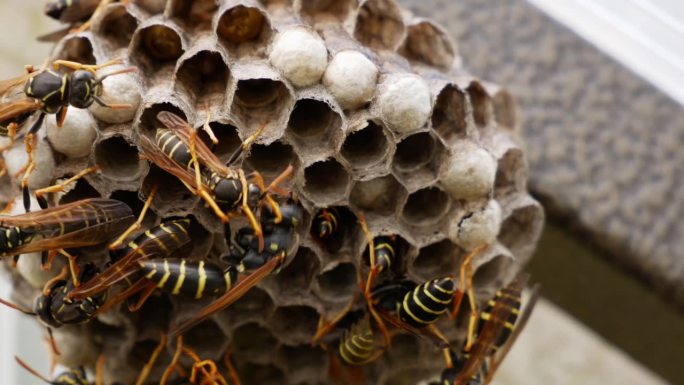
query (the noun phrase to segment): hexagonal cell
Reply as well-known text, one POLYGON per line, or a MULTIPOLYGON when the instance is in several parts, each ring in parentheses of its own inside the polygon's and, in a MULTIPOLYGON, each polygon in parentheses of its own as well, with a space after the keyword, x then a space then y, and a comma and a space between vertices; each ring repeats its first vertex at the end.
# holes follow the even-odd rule
MULTIPOLYGON (((435 369, 430 369, 420 366, 415 366, 402 369, 401 367, 396 370, 388 371, 388 375, 384 378, 383 382, 378 382, 385 385, 393 384, 391 385, 415 385, 421 383, 422 380, 429 378, 435 374, 435 369)), ((422 357, 420 358, 424 359, 426 358, 422 357)))
POLYGON ((328 159, 328 160, 316 162, 308 166, 304 171, 305 182, 303 188, 305 193, 318 203, 332 203, 345 197, 350 181, 350 176, 346 169, 338 162, 334 159, 328 159))
POLYGON ((148 192, 154 184, 160 186, 154 199, 151 205, 159 215, 164 215, 182 212, 192 207, 199 198, 192 194, 182 183, 179 179, 152 164, 148 173, 143 182, 143 189, 148 192))
POLYGON ((257 78, 255 79, 243 79, 238 81, 236 90, 231 108, 231 112, 242 121, 243 125, 251 128, 250 132, 254 132, 258 127, 271 121, 278 120, 279 117, 289 105, 292 99, 292 96, 284 83, 278 80, 263 78, 257 78))
POLYGON ((390 0, 367 0, 360 6, 355 27, 354 36, 358 41, 367 46, 378 49, 395 50, 398 46, 404 37, 406 28, 403 21, 401 10, 395 2, 390 0))
MULTIPOLYGON (((151 337, 156 339, 160 335, 162 331, 168 330, 170 323, 172 312, 174 306, 166 293, 156 291, 147 299, 144 304, 137 313, 137 318, 134 320, 135 324, 135 328, 138 332, 137 338, 146 338, 151 337)), ((138 299, 134 297, 132 299, 138 299)))
POLYGON ((272 385, 280 385, 287 384, 286 378, 281 369, 273 365, 258 365, 250 363, 237 364, 237 370, 240 376, 242 383, 247 384, 272 385))
POLYGON ((530 197, 524 197, 521 201, 517 203, 510 214, 503 221, 499 235, 499 241, 505 246, 521 261, 525 261, 530 257, 539 238, 543 227, 544 213, 542 208, 539 203, 530 197))
POLYGON ((354 265, 349 263, 338 263, 332 268, 318 275, 317 280, 320 296, 327 300, 339 302, 348 301, 351 295, 358 289, 357 284, 356 269, 354 265))
POLYGON ((176 1, 171 1, 167 11, 170 17, 178 19, 192 29, 210 29, 211 25, 211 17, 218 9, 218 5, 216 0, 174 0, 176 1))
MULTIPOLYGON (((131 350, 126 356, 128 364, 135 368, 142 369, 143 365, 148 362, 150 357, 159 344, 159 340, 149 339, 145 339, 135 343, 135 344, 131 350)), ((158 362, 167 362, 171 359, 170 355, 166 350, 162 350, 157 358, 158 362)), ((163 368, 156 366, 151 372, 150 377, 154 378, 160 375, 163 368)))
POLYGON ((505 90, 500 90, 494 95, 493 104, 495 120, 502 126, 511 129, 515 129, 517 125, 517 104, 514 96, 505 90))
MULTIPOLYGON (((118 200, 125 203, 132 209, 133 213, 137 218, 142 210, 144 203, 140 198, 138 192, 134 191, 117 190, 110 194, 109 198, 118 200)), ((153 212, 147 210, 147 212, 141 226, 142 229, 146 229, 150 228, 155 225, 157 217, 153 212)))
POLYGON ((343 22, 348 18, 350 13, 354 8, 357 2, 356 0, 308 0, 306 1, 301 1, 297 3, 299 12, 303 17, 312 21, 313 22, 343 22))
POLYGON ((400 202, 404 199, 407 194, 406 189, 391 175, 388 175, 365 181, 356 182, 352 188, 350 196, 350 200, 353 205, 367 214, 385 216, 391 215, 396 212, 400 202))
POLYGON ((408 224, 414 226, 426 226, 435 224, 441 220, 451 206, 451 202, 447 194, 437 187, 429 187, 415 192, 409 195, 408 199, 402 211, 402 220, 408 224))
POLYGON ((276 353, 276 361, 280 363, 282 367, 288 368, 289 372, 288 379, 290 384, 306 383, 309 384, 313 383, 318 379, 323 378, 326 374, 326 352, 317 347, 313 347, 308 344, 294 346, 281 346, 276 353))
POLYGON ((56 59, 75 61, 84 64, 96 64, 96 59, 93 54, 93 46, 89 39, 85 37, 74 37, 66 39, 62 42, 57 50, 58 54, 56 55, 56 59))
POLYGON ((488 125, 491 121, 493 112, 492 101, 489 95, 481 84, 476 81, 472 81, 468 87, 467 90, 473 110, 473 114, 474 120, 479 129, 488 125))
POLYGON ((408 26, 407 36, 400 51, 402 55, 410 59, 436 67, 446 71, 450 70, 456 56, 456 48, 444 30, 440 27, 429 21, 425 20, 408 26))
POLYGON ((274 303, 270 296, 262 288, 255 287, 250 290, 232 305, 230 307, 228 311, 222 312, 217 315, 223 325, 230 326, 257 320, 261 320, 268 317, 274 309, 274 303))
POLYGON ((183 61, 176 73, 176 86, 192 97, 197 105, 203 105, 210 101, 222 104, 225 98, 229 75, 229 70, 220 53, 213 51, 208 51, 204 50, 197 53, 188 59, 183 61))
POLYGON ((198 135, 211 150, 215 154, 222 160, 227 162, 228 160, 233 154, 242 144, 242 142, 238 134, 238 129, 234 125, 214 121, 209 123, 211 129, 218 140, 218 144, 213 144, 208 135, 201 127, 195 127, 198 131, 198 135))
POLYGON ((273 333, 281 343, 293 345, 309 343, 315 332, 319 321, 319 313, 313 307, 295 305, 297 306, 288 306, 278 307, 269 322, 269 325, 273 333))
POLYGON ((392 338, 392 348, 387 351, 383 356, 386 361, 393 364, 404 364, 416 359, 416 354, 419 350, 419 346, 418 337, 410 334, 398 334, 392 338))
POLYGON ((334 143, 330 143, 341 133, 342 117, 332 109, 330 105, 323 101, 314 99, 301 99, 297 101, 288 121, 287 131, 291 136, 295 145, 305 151, 307 155, 319 155, 334 147, 334 143))
POLYGON ((100 197, 99 192, 93 188, 91 184, 85 179, 81 178, 75 184, 72 188, 61 196, 58 201, 59 205, 77 201, 83 199, 100 197))
POLYGON ((157 72, 163 69, 166 71, 172 71, 176 61, 184 52, 183 44, 180 33, 166 25, 158 24, 151 24, 136 31, 132 40, 130 48, 130 56, 131 60, 144 69, 145 72, 157 72))
POLYGON ((227 341, 222 331, 214 321, 208 319, 189 330, 183 334, 183 344, 189 346, 201 357, 209 358, 214 357, 220 357, 225 347, 226 341, 227 341))
POLYGON ((356 169, 366 168, 377 164, 383 160, 387 155, 389 145, 389 141, 385 132, 381 126, 373 122, 369 122, 365 127, 353 132, 349 133, 345 139, 340 152, 343 157, 356 169))
POLYGON ((328 216, 333 215, 337 220, 337 229, 329 236, 324 239, 320 239, 321 228, 327 227, 326 223, 331 222, 331 219, 326 219, 323 213, 323 209, 319 209, 316 213, 312 221, 311 227, 309 232, 313 240, 329 253, 333 253, 333 258, 343 246, 352 244, 351 238, 357 234, 358 224, 357 217, 345 206, 333 206, 325 209, 328 216))
POLYGON ((180 108, 170 103, 156 103, 148 106, 144 109, 138 121, 139 133, 147 136, 154 140, 157 128, 162 128, 163 126, 157 118, 158 113, 162 111, 168 111, 173 113, 184 119, 188 119, 180 108))
POLYGON ((95 145, 93 154, 95 162, 100 168, 102 174, 111 179, 118 181, 131 181, 135 180, 144 174, 147 170, 147 162, 139 159, 138 148, 126 137, 118 135, 115 135, 103 138, 95 145))
POLYGON ((236 5, 224 11, 220 17, 216 26, 216 32, 219 38, 220 43, 232 54, 238 57, 247 56, 261 56, 264 54, 267 42, 273 37, 273 29, 267 16, 263 11, 258 8, 245 5, 236 5))
POLYGON ((422 132, 407 137, 398 144, 393 160, 392 167, 394 173, 405 186, 410 190, 420 186, 425 186, 435 182, 446 157, 446 149, 442 143, 435 138, 433 133, 429 132, 422 132))
POLYGON ((494 256, 488 261, 478 266, 474 272, 473 279, 473 287, 479 289, 496 288, 501 287, 504 283, 503 281, 504 275, 510 268, 514 261, 510 255, 499 254, 494 256))
POLYGON ((446 239, 441 241, 422 247, 412 263, 412 271, 422 279, 427 280, 446 275, 456 275, 462 258, 463 251, 456 245, 446 239))
POLYGON ((455 85, 449 84, 441 90, 437 97, 432 117, 432 123, 433 127, 439 136, 447 143, 451 143, 456 140, 465 138, 467 135, 467 99, 465 93, 455 85))
POLYGON ((234 330, 232 345, 233 350, 240 353, 240 357, 251 362, 260 363, 266 363, 270 361, 270 358, 278 344, 277 340, 268 329, 256 323, 251 322, 241 326, 234 330))
POLYGON ((112 49, 120 49, 128 46, 138 25, 137 19, 127 12, 125 6, 111 6, 105 9, 107 13, 100 19, 99 23, 93 25, 93 30, 94 34, 100 37, 110 44, 112 49))
POLYGON ((300 296, 309 292, 310 285, 313 278, 318 272, 320 268, 320 262, 315 253, 306 247, 300 246, 295 256, 291 262, 272 279, 276 294, 283 297, 291 297, 300 296))
POLYGON ((527 169, 523 151, 517 148, 511 148, 498 160, 498 164, 496 174, 494 188, 495 186, 495 196, 499 197, 505 195, 518 191, 524 190, 527 177, 527 169))
POLYGON ((295 166, 297 159, 292 147, 279 141, 266 145, 262 145, 258 144, 251 147, 249 151, 249 155, 245 161, 249 166, 260 173, 264 178, 268 179, 273 178, 279 175, 290 165, 295 166))

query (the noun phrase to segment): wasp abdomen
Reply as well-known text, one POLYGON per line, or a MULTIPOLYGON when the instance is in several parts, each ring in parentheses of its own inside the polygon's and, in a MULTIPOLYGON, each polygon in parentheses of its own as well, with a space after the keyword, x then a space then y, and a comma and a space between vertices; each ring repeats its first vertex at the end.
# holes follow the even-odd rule
POLYGON ((365 365, 373 357, 375 349, 375 341, 373 333, 368 320, 363 320, 355 325, 341 338, 338 351, 343 361, 350 365, 365 365))
POLYGON ((4 254, 11 250, 24 244, 31 241, 33 234, 28 232, 23 231, 20 227, 13 226, 11 227, 0 227, 0 255, 4 254))
POLYGON ((504 307, 507 307, 511 310, 509 316, 504 320, 494 320, 497 322, 502 322, 503 326, 499 338, 493 346, 494 351, 503 346, 513 331, 520 311, 521 303, 520 292, 509 288, 504 288, 504 289, 497 291, 494 298, 490 299, 485 307, 480 314, 478 326, 478 330, 482 330, 485 324, 491 317, 492 310, 497 303, 502 303, 504 307))
POLYGON ((405 295, 399 307, 399 314, 401 319, 409 325, 419 328, 423 327, 432 323, 447 310, 452 301, 454 293, 454 287, 452 279, 448 277, 431 280, 416 287, 405 295))
POLYGON ((176 261, 164 259, 153 259, 139 262, 145 278, 155 283, 159 289, 170 294, 199 299, 205 296, 210 296, 223 293, 230 289, 237 280, 237 270, 231 266, 225 271, 213 265, 209 265, 202 261, 188 261, 182 260, 176 261))
POLYGON ((193 168, 192 156, 188 147, 178 136, 168 129, 159 128, 156 132, 156 143, 163 153, 180 165, 188 169, 193 168))

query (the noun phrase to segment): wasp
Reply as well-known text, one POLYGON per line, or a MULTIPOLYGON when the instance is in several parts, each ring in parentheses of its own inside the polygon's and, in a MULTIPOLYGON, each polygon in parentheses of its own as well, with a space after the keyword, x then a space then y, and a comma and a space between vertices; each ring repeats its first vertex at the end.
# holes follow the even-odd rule
POLYGON ((471 348, 464 347, 460 358, 451 352, 445 355, 448 367, 442 374, 441 384, 450 385, 472 385, 489 384, 493 376, 527 322, 538 297, 539 285, 535 286, 524 310, 520 314, 522 291, 528 280, 529 276, 524 274, 518 276, 508 285, 496 293, 495 297, 490 300, 479 316, 479 325, 476 339, 471 348))
MULTIPOLYGON (((33 375, 50 385, 93 385, 93 382, 88 381, 86 373, 83 367, 68 370, 57 375, 54 380, 51 381, 44 377, 18 357, 15 355, 15 361, 23 368, 33 375)), ((104 356, 101 354, 96 363, 96 378, 94 384, 97 385, 103 385, 103 380, 102 376, 104 361, 104 356)))
POLYGON ((234 265, 239 273, 245 273, 230 290, 205 307, 199 310, 194 317, 182 323, 170 333, 177 336, 188 330, 209 316, 231 305, 283 263, 288 255, 292 255, 297 247, 299 238, 297 228, 302 221, 303 213, 303 208, 292 199, 281 206, 282 219, 278 221, 275 213, 266 206, 262 214, 261 222, 264 232, 265 248, 259 252, 259 243, 251 228, 241 232, 242 236, 247 238, 239 242, 249 246, 245 249, 238 248, 237 252, 233 251, 227 258, 230 264, 234 265), (249 236, 249 232, 253 232, 250 240, 249 236))
POLYGON ((126 228, 132 221, 132 210, 124 203, 113 199, 91 198, 37 211, 14 216, 0 217, 0 257, 15 256, 25 253, 59 250, 68 257, 73 277, 77 282, 77 268, 74 258, 62 249, 91 246, 103 243, 126 228))
POLYGON ((337 234, 340 230, 340 215, 337 209, 333 207, 328 208, 324 208, 318 211, 312 220, 311 231, 311 235, 322 241, 330 238, 337 234))
MULTIPOLYGON (((156 118, 166 127, 157 130, 154 143, 146 137, 140 137, 144 156, 159 167, 177 177, 189 190, 203 199, 223 222, 229 222, 230 217, 226 212, 239 212, 247 217, 259 242, 259 250, 263 249, 263 232, 255 214, 256 207, 263 199, 271 207, 277 218, 281 218, 278 206, 268 192, 284 193, 277 186, 291 176, 293 169, 291 165, 266 188, 259 174, 255 172, 249 183, 243 169, 232 167, 241 155, 265 128, 265 124, 253 135, 247 139, 232 155, 226 165, 198 138, 195 129, 179 116, 167 111, 161 111, 156 118)), ((208 127, 208 120, 204 127, 208 127)))

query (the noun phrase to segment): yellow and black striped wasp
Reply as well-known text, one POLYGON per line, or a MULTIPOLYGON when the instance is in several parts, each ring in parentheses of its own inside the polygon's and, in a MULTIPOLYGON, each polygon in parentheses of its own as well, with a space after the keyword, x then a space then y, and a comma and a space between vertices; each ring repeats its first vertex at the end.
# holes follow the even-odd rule
POLYGON ((456 354, 451 350, 445 350, 445 357, 448 367, 443 371, 439 382, 430 385, 485 385, 490 383, 498 368, 528 321, 539 294, 539 286, 535 285, 524 309, 521 314, 522 292, 529 278, 525 273, 517 277, 508 285, 496 293, 495 297, 488 301, 486 306, 479 315, 479 321, 476 340, 469 350, 466 344, 460 354, 456 354))
POLYGON ((192 318, 183 322, 171 331, 171 335, 179 335, 196 325, 211 315, 229 306, 239 299, 253 287, 283 264, 288 255, 293 255, 299 243, 298 227, 303 217, 303 209, 299 203, 291 199, 280 205, 282 219, 278 221, 275 213, 269 210, 269 206, 265 206, 261 218, 261 223, 264 233, 265 247, 261 252, 253 229, 246 228, 243 232, 237 231, 243 239, 237 242, 247 247, 234 249, 224 259, 242 275, 231 289, 211 303, 198 311, 192 318))
POLYGON ((234 152, 225 165, 197 136, 196 130, 187 122, 180 117, 168 111, 161 111, 156 118, 166 127, 157 129, 154 142, 145 136, 140 136, 144 156, 154 164, 178 178, 189 190, 203 199, 222 222, 229 222, 231 212, 245 215, 249 221, 259 242, 259 250, 263 250, 263 232, 255 213, 260 203, 265 200, 280 221, 280 209, 269 193, 274 192, 284 194, 277 186, 291 176, 293 169, 291 165, 266 188, 260 174, 254 172, 249 182, 243 170, 233 165, 267 125, 264 125, 253 135, 245 140, 243 144, 234 152))
POLYGON ((84 368, 80 367, 76 369, 72 369, 61 373, 56 376, 54 380, 49 380, 43 376, 18 357, 15 355, 15 360, 20 366, 33 375, 48 384, 53 385, 103 385, 102 371, 104 363, 104 356, 101 355, 98 360, 96 366, 96 377, 94 383, 87 380, 87 376, 84 368))

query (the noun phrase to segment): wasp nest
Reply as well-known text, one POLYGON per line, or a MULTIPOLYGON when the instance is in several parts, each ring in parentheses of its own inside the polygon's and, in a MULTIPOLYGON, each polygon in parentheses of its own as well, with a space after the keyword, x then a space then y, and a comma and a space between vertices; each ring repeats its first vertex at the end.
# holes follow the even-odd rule
MULTIPOLYGON (((159 124, 155 117, 161 111, 170 110, 200 128, 210 112, 210 125, 218 138, 217 155, 228 155, 265 121, 269 125, 242 160, 242 168, 258 170, 268 181, 291 164, 296 168, 291 186, 307 212, 298 250, 277 275, 270 276, 230 307, 185 333, 185 342, 205 358, 217 360, 230 348, 244 384, 329 384, 327 352, 309 344, 321 315, 332 317, 358 292, 357 270, 366 275, 368 268, 361 256, 367 244, 356 218, 363 211, 372 235, 395 234, 399 237, 399 272, 418 283, 451 273, 456 278, 464 254, 485 242, 490 246, 473 261, 475 294, 481 302, 491 297, 497 289, 512 279, 530 257, 541 230, 543 210, 526 190, 527 166, 520 141, 514 100, 507 91, 468 75, 461 66, 457 48, 440 26, 402 11, 392 0, 207 0, 133 1, 110 4, 94 18, 91 30, 61 39, 52 57, 92 64, 119 57, 139 71, 107 78, 103 86, 107 102, 133 104, 136 108, 115 110, 94 106, 88 110, 71 109, 61 130, 50 126, 38 146, 39 168, 28 184, 37 189, 97 163, 101 172, 85 177, 59 199, 58 204, 96 195, 122 200, 138 212, 153 183, 161 186, 143 225, 148 227, 166 217, 191 215, 199 222, 193 234, 195 258, 215 258, 225 244, 224 227, 177 179, 139 158, 139 136, 152 134, 159 124), (326 206, 338 209, 343 233, 335 245, 315 240, 308 234, 312 216, 326 206)), ((92 368, 99 353, 106 354, 105 379, 131 384, 159 341, 160 332, 188 317, 208 302, 183 301, 156 292, 139 312, 112 311, 85 325, 65 326, 55 331, 60 363, 72 367, 84 365, 92 368)), ((410 334, 399 334, 383 357, 364 368, 370 384, 412 384, 438 374, 443 366, 439 349, 410 334)), ((16 277, 16 301, 29 305, 43 281, 26 265, 16 277)), ((150 382, 158 380, 176 345, 170 340, 151 373, 150 382)), ((461 341, 463 321, 444 319, 438 323, 453 341, 461 341)), ((17 172, 26 160, 21 146, 7 153, 10 174, 17 172)))

